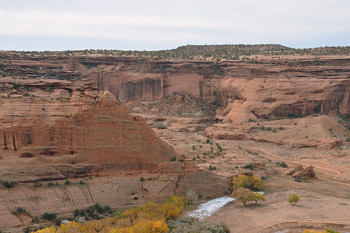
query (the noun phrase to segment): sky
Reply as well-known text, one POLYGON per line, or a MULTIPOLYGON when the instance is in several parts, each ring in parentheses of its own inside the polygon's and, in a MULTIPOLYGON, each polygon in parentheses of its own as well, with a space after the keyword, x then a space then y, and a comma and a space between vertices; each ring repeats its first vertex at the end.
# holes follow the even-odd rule
POLYGON ((28 51, 98 49, 137 50, 153 50, 170 49, 189 44, 280 44, 291 47, 300 48, 327 46, 350 46, 350 0, 0 0, 0 50, 24 50, 28 51))

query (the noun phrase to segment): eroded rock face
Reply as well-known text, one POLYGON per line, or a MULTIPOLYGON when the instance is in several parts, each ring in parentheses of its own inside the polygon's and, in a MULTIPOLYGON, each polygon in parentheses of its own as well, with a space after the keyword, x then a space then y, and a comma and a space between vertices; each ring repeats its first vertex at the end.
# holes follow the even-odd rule
MULTIPOLYGON (((142 118, 130 115, 125 107, 118 104, 115 98, 111 93, 86 90, 78 91, 72 90, 66 100, 53 100, 42 95, 38 98, 27 96, 20 98, 3 98, 1 102, 2 125, 0 129, 0 147, 6 152, 2 162, 6 165, 11 160, 11 156, 20 157, 23 162, 17 165, 29 164, 46 165, 53 164, 57 166, 62 163, 72 163, 72 169, 61 170, 57 167, 60 172, 70 177, 94 174, 105 174, 118 172, 131 173, 143 171, 153 172, 157 171, 157 167, 160 162, 169 161, 175 154, 171 147, 161 140, 157 136, 142 118), (44 157, 45 161, 41 162, 44 157)), ((24 174, 23 179, 27 181, 31 178, 24 174)), ((7 173, 3 169, 1 173, 7 173)), ((39 173, 36 179, 40 179, 39 173)), ((17 177, 17 181, 23 178, 17 177)), ((46 173, 43 177, 48 178, 46 173)))
POLYGON ((117 72, 111 71, 94 77, 100 89, 105 90, 111 90, 121 102, 126 103, 138 101, 157 101, 176 92, 183 92, 199 98, 208 103, 218 105, 217 117, 227 122, 245 121, 258 118, 265 119, 300 116, 316 113, 335 113, 348 114, 350 110, 349 77, 349 58, 335 59, 322 59, 319 66, 310 59, 298 61, 282 60, 280 64, 268 59, 255 62, 235 61, 227 61, 215 63, 211 62, 181 62, 169 61, 166 65, 153 60, 144 61, 148 65, 137 69, 127 66, 117 72))
POLYGON ((317 113, 336 113, 347 114, 350 109, 349 105, 350 81, 346 78, 340 79, 309 77, 305 78, 293 77, 288 78, 284 77, 268 78, 234 78, 230 77, 223 80, 220 85, 223 103, 222 113, 224 121, 246 121, 249 119, 265 119, 289 117, 295 117, 317 113))
POLYGON ((201 99, 207 103, 216 105, 218 109, 216 117, 228 122, 233 121, 243 121, 258 118, 274 118, 307 115, 315 113, 337 113, 346 114, 350 113, 349 70, 350 59, 346 57, 320 58, 316 61, 312 58, 290 59, 276 59, 267 58, 250 61, 223 61, 219 62, 158 60, 145 57, 82 56, 76 57, 44 56, 35 58, 16 56, 11 57, 11 65, 6 65, 1 69, 11 75, 17 74, 32 78, 47 79, 59 79, 89 83, 100 90, 112 92, 121 103, 126 104, 133 102, 153 102, 174 94, 183 92, 201 99))
MULTIPOLYGON (((119 103, 114 95, 107 91, 99 91, 90 80, 85 80, 14 79, 6 77, 0 79, 1 94, 0 99, 0 177, 3 181, 13 181, 16 185, 11 190, 0 185, 0 229, 10 232, 23 232, 23 228, 35 225, 29 216, 15 216, 10 212, 18 207, 25 208, 33 217, 40 216, 45 212, 53 212, 63 216, 71 216, 75 209, 84 209, 95 203, 109 205, 114 209, 123 209, 150 201, 160 202, 174 193, 183 194, 186 190, 178 187, 189 186, 187 180, 178 177, 186 177, 188 168, 193 175, 199 171, 196 167, 186 168, 179 162, 170 162, 171 158, 176 156, 173 148, 159 138, 141 117, 131 115, 126 108, 119 103), (69 179, 70 185, 63 184, 69 179)), ((216 187, 200 183, 197 188, 205 196, 216 187)), ((221 192, 225 194, 225 184, 221 192)), ((216 180, 209 177, 209 182, 216 180)))

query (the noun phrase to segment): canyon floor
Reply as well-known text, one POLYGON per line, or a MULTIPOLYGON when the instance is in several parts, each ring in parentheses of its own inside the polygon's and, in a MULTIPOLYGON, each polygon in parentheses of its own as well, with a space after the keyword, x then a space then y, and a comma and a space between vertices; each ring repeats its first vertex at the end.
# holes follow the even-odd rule
POLYGON ((239 201, 230 202, 207 220, 219 223, 225 223, 232 232, 276 232, 282 229, 289 229, 293 230, 309 228, 346 230, 350 229, 350 173, 349 169, 350 143, 345 139, 350 135, 342 120, 336 116, 316 115, 306 117, 263 121, 251 121, 233 124, 217 123, 211 123, 199 118, 182 118, 170 116, 148 115, 142 115, 164 141, 169 143, 181 157, 177 159, 191 160, 203 170, 209 170, 209 166, 216 169, 211 171, 227 178, 228 182, 235 175, 245 173, 252 173, 264 177, 265 191, 267 201, 257 205, 248 205, 245 209, 239 201), (300 182, 293 181, 295 180, 285 172, 299 165, 305 167, 312 166, 316 173, 316 178, 300 182), (222 136, 227 131, 246 135, 240 140, 208 138, 208 128, 215 128, 214 132, 220 131, 222 136), (287 202, 290 193, 297 193, 300 197, 300 201, 294 206, 287 202), (282 168, 275 164, 284 161, 289 168, 282 168), (338 139, 343 146, 337 146, 338 139), (222 148, 222 152, 218 149, 218 145, 222 148))

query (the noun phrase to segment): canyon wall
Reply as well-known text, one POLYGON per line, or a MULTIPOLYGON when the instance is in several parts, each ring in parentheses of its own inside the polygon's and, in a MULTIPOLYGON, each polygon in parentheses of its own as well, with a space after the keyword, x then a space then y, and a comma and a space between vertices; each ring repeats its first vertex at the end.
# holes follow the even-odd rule
POLYGON ((319 113, 340 113, 344 115, 349 114, 349 92, 350 58, 346 57, 322 57, 318 58, 308 57, 295 59, 271 58, 262 58, 251 60, 221 61, 214 62, 208 61, 182 61, 153 59, 145 57, 81 56, 76 57, 54 56, 44 56, 33 58, 13 58, 10 66, 4 66, 5 71, 14 74, 21 74, 27 77, 53 79, 79 80, 92 85, 99 90, 112 92, 122 104, 137 102, 155 102, 177 93, 186 93, 191 95, 217 107, 217 118, 221 118, 225 121, 239 121, 257 118, 272 118, 289 117, 319 113))
POLYGON ((183 92, 191 95, 195 98, 199 98, 209 104, 213 104, 218 107, 217 116, 225 121, 245 121, 249 119, 261 118, 265 119, 291 117, 307 115, 318 113, 334 114, 339 113, 345 115, 349 113, 349 94, 350 58, 342 59, 324 59, 316 63, 309 60, 277 62, 273 60, 262 60, 254 63, 249 61, 203 62, 169 62, 166 66, 162 66, 155 61, 149 61, 148 66, 140 70, 131 70, 131 69, 106 72, 95 78, 100 90, 110 90, 123 103, 148 101, 153 102, 177 92, 183 92), (154 66, 159 68, 149 68, 154 66))
POLYGON ((110 91, 99 90, 89 70, 81 64, 69 61, 39 61, 15 61, 7 68, 5 77, 0 77, 0 176, 1 182, 14 182, 15 186, 11 188, 0 185, 0 229, 4 232, 23 232, 24 227, 38 228, 40 224, 32 223, 32 217, 39 217, 45 212, 57 213, 61 217, 72 215, 75 209, 83 209, 97 203, 121 210, 150 201, 160 202, 175 193, 182 195, 190 188, 200 193, 203 198, 209 198, 225 194, 228 188, 226 180, 212 173, 204 172, 180 162, 171 162, 172 158, 177 156, 172 147, 160 139, 143 118, 131 115, 110 91), (214 185, 199 182, 196 186, 191 186, 187 178, 193 176, 205 178, 214 185), (15 216, 11 212, 19 207, 24 208, 32 215, 15 216), (77 66, 81 71, 71 71, 77 66))

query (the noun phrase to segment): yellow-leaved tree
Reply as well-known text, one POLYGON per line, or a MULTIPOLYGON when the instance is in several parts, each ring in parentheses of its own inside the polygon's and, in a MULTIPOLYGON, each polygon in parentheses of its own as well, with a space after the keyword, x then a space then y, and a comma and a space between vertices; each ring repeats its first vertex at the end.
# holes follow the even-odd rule
POLYGON ((185 197, 174 196, 167 199, 163 204, 159 204, 151 202, 145 204, 138 207, 125 210, 120 214, 114 217, 107 217, 101 220, 95 220, 82 223, 78 223, 73 221, 66 224, 61 224, 61 226, 57 228, 51 227, 36 231, 35 233, 112 233, 167 233, 170 231, 166 223, 166 219, 171 219, 178 218, 182 212, 187 201, 185 197))
POLYGON ((248 188, 258 190, 262 190, 263 188, 263 184, 261 178, 260 178, 256 176, 249 177, 245 175, 240 174, 234 177, 233 176, 232 185, 232 189, 235 190, 239 188, 248 188))

